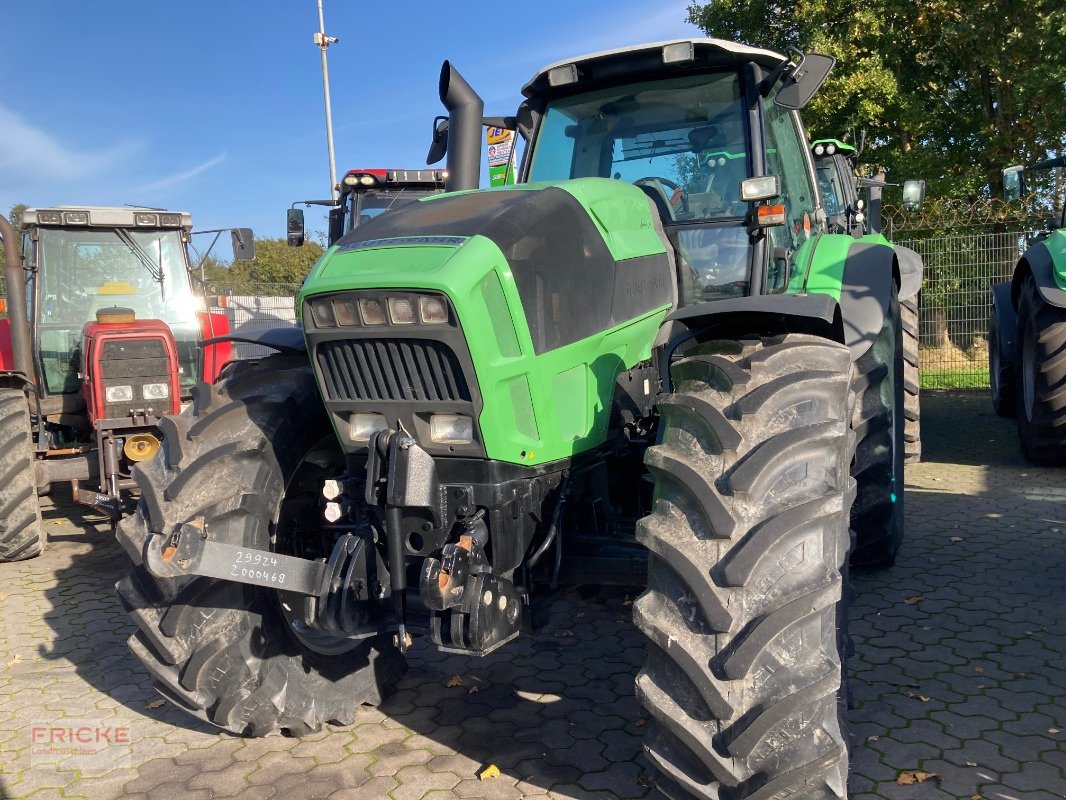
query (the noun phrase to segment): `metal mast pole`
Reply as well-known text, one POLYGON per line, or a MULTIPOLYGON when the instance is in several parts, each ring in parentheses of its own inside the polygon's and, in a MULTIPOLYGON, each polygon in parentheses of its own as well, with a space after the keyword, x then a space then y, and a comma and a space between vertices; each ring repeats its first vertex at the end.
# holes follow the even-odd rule
POLYGON ((335 161, 329 81, 327 58, 327 49, 330 44, 339 42, 338 38, 325 35, 323 7, 323 0, 317 0, 317 7, 320 27, 313 37, 314 43, 320 48, 324 91, 326 126, 329 166, 329 177, 331 197, 335 202, 337 198, 335 161))

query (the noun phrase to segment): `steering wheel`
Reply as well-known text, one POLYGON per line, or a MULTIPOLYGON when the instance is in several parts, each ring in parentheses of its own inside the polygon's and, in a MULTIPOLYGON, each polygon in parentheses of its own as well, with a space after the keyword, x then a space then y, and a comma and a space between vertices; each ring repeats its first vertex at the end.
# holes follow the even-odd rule
POLYGON ((689 213, 689 199, 683 188, 671 180, 657 176, 647 176, 634 181, 635 185, 646 185, 654 187, 661 193, 673 212, 679 210, 685 214, 689 213), (664 187, 674 190, 668 194, 664 187))

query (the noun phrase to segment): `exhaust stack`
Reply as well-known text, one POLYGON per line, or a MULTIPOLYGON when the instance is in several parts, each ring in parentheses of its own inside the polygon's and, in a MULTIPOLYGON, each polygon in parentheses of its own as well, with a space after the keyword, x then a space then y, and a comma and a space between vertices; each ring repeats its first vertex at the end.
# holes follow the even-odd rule
POLYGON ((4 216, 0 214, 0 235, 3 239, 5 259, 5 273, 8 315, 10 320, 12 345, 16 370, 25 374, 30 381, 34 381, 34 371, 26 304, 25 277, 21 262, 17 232, 4 216))
POLYGON ((439 92, 441 101, 449 113, 447 159, 448 177, 446 181, 446 191, 477 189, 480 183, 482 121, 484 112, 483 100, 452 65, 449 61, 444 61, 440 75, 439 92))

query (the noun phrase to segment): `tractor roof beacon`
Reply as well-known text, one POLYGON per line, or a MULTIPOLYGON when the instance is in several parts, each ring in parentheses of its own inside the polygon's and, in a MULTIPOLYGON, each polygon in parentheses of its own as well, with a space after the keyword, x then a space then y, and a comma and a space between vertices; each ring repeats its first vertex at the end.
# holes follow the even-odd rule
POLYGON ((0 536, 0 562, 37 556, 45 544, 36 497, 58 481, 72 481, 75 498, 117 519, 133 485, 132 465, 151 457, 159 448, 163 415, 178 413, 198 380, 214 376, 233 348, 227 343, 197 351, 198 340, 229 331, 224 316, 205 313, 190 276, 187 243, 192 224, 189 213, 137 207, 59 206, 24 210, 20 235, 0 217, 6 260, 7 318, 0 320, 0 446, 0 513, 5 521, 0 536), (84 480, 99 480, 95 490, 80 486, 84 480))
MULTIPOLYGON (((1011 280, 991 285, 992 307, 989 328, 989 369, 993 406, 1001 417, 1015 416, 1023 455, 1036 464, 1066 465, 1066 373, 1060 367, 1066 352, 1066 202, 1060 178, 1047 194, 1052 214, 1045 229, 1032 237, 1017 263, 1011 280)), ((1017 166, 1003 170, 1005 196, 1011 200, 1041 189, 1041 178, 1051 171, 1066 169, 1066 156, 1038 162, 1029 168, 1017 166)))
POLYGON ((561 62, 535 75, 514 117, 484 117, 480 98, 447 61, 439 85, 449 124, 434 126, 435 148, 447 143, 448 191, 382 215, 345 234, 314 266, 298 298, 303 328, 274 357, 235 365, 213 386, 204 386, 144 475, 145 500, 118 533, 134 560, 118 591, 140 627, 130 643, 172 701, 219 726, 244 734, 315 730, 327 721, 351 722, 359 703, 378 703, 396 679, 413 635, 424 635, 444 652, 487 654, 518 636, 554 586, 586 582, 647 585, 632 609, 650 647, 636 689, 652 720, 646 746, 668 795, 679 798, 844 797, 848 753, 841 697, 846 614, 840 606, 853 525, 864 563, 890 562, 902 536, 902 383, 897 263, 891 245, 825 232, 812 161, 797 113, 827 75, 833 59, 813 54, 784 56, 717 40, 683 40, 634 47, 561 62), (518 185, 478 191, 482 124, 515 128, 528 142, 518 185), (852 433, 871 444, 854 460, 852 433), (196 597, 179 593, 196 574, 196 597), (717 152, 744 153, 719 164, 717 152))

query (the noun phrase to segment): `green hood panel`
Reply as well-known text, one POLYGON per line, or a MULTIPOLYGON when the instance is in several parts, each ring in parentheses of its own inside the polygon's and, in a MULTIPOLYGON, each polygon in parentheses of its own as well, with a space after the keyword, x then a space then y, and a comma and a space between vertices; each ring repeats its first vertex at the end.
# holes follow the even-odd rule
MULTIPOLYGON (((318 295, 355 290, 405 290, 439 292, 449 297, 465 339, 482 403, 478 423, 487 458, 531 466, 559 460, 605 442, 618 373, 648 359, 661 322, 674 303, 673 267, 646 195, 631 184, 601 179, 580 180, 439 195, 384 215, 359 227, 327 252, 310 273, 300 293, 299 304, 318 295)), ((353 326, 352 337, 387 336, 380 328, 374 333, 353 326)), ((432 326, 425 326, 425 337, 433 337, 432 326)))

